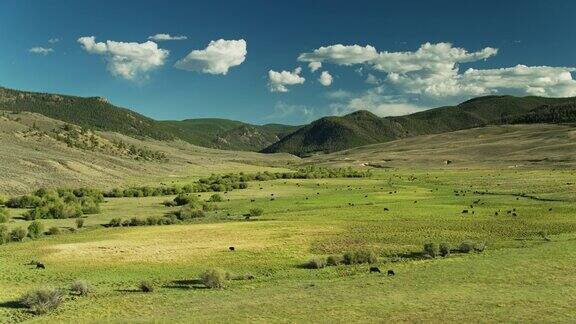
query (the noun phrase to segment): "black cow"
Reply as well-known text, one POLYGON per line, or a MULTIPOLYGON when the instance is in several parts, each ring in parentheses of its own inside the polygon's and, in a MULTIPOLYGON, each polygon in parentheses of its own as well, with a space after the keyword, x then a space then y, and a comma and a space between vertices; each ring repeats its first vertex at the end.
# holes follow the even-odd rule
POLYGON ((44 264, 40 262, 36 262, 36 268, 39 269, 45 269, 45 265, 44 264))
POLYGON ((394 270, 390 269, 387 271, 387 275, 390 276, 395 276, 395 274, 394 270))
POLYGON ((230 251, 235 251, 235 247, 231 246, 229 248, 230 251))
POLYGON ((369 272, 372 273, 381 273, 381 270, 377 267, 370 267, 370 268, 369 272))

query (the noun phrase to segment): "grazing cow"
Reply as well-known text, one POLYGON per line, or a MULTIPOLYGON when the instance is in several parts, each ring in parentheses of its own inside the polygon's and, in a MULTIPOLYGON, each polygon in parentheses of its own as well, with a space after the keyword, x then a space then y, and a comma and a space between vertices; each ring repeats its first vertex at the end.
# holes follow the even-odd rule
POLYGON ((384 211, 389 211, 389 208, 386 208, 385 206, 384 211))
POLYGON ((39 269, 45 269, 45 265, 44 264, 40 262, 36 262, 36 268, 39 269))
POLYGON ((381 273, 381 270, 377 267, 370 267, 370 268, 369 272, 372 273, 374 272, 381 273))
POLYGON ((499 215, 498 212, 495 212, 495 216, 498 216, 499 215))
POLYGON ((269 200, 273 201, 276 199, 274 198, 272 198, 269 200))
POLYGON ((365 195, 365 198, 368 198, 368 195, 365 195))
POLYGON ((390 269, 387 271, 387 275, 390 276, 395 276, 395 274, 394 270, 390 269))
POLYGON ((308 200, 310 198, 306 197, 305 200, 308 200))
POLYGON ((255 199, 251 199, 250 203, 251 202, 255 202, 255 199))
POLYGON ((548 210, 549 212, 552 211, 552 208, 549 208, 548 210))
POLYGON ((516 213, 512 213, 512 216, 517 216, 517 214, 516 213))
POLYGON ((235 247, 234 246, 230 246, 229 249, 231 251, 235 251, 235 247))
POLYGON ((415 200, 414 203, 417 203, 417 200, 415 200))
POLYGON ((462 211, 462 214, 468 213, 468 209, 467 211, 466 209, 462 211))

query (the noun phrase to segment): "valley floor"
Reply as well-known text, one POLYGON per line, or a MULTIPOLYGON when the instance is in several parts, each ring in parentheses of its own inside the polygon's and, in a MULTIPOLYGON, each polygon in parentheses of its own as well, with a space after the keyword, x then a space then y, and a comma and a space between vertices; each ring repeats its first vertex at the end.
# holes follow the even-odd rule
MULTIPOLYGON (((232 191, 223 195, 226 199, 204 219, 192 223, 177 225, 105 228, 101 226, 117 216, 123 219, 167 214, 177 207, 163 207, 162 201, 174 197, 107 198, 101 214, 89 215, 81 231, 0 246, 0 322, 179 322, 562 322, 571 322, 575 318, 576 288, 576 186, 576 176, 569 170, 489 169, 443 170, 375 169, 373 177, 358 179, 321 179, 251 182, 248 189, 232 191), (36 316, 21 308, 17 300, 26 291, 45 286, 66 289, 76 279, 87 280, 93 287, 93 293, 86 297, 68 296, 60 308, 46 315, 36 316), (320 269, 306 269, 301 266, 311 258, 338 255, 358 249, 370 249, 378 254, 377 265, 384 273, 369 273, 370 264, 330 266, 320 269), (483 252, 461 253, 430 259, 421 256, 423 244, 427 242, 448 243, 454 248, 466 240, 485 242, 487 247, 483 252), (235 275, 252 274, 254 280, 232 280, 225 289, 206 289, 195 283, 202 271, 217 267, 235 275), (261 207, 265 214, 247 222, 243 215, 252 207, 261 207), (154 282, 156 289, 151 293, 138 292, 137 288, 142 279, 154 282), (43 271, 27 264, 32 260, 40 260, 47 266, 43 271), (388 277, 385 272, 392 268, 397 275, 388 277)), ((66 220, 44 220, 45 226, 74 227, 74 219, 66 220)), ((12 228, 29 224, 17 216, 25 210, 12 210, 13 220, 8 225, 12 228)), ((201 199, 207 199, 212 193, 203 193, 201 199)))

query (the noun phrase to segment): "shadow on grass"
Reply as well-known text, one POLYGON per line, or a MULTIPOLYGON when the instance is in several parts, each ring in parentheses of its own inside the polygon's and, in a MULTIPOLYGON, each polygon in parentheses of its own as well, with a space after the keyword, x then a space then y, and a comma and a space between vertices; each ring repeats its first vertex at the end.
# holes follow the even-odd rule
POLYGON ((118 292, 131 293, 138 293, 143 291, 139 289, 117 289, 114 291, 118 292))
POLYGON ((163 286, 164 288, 175 289, 207 289, 207 288, 202 282, 200 279, 187 279, 185 280, 174 280, 171 285, 167 285, 163 286))
POLYGON ((18 309, 22 309, 27 307, 20 301, 16 300, 14 301, 9 301, 0 303, 0 308, 5 308, 18 309))

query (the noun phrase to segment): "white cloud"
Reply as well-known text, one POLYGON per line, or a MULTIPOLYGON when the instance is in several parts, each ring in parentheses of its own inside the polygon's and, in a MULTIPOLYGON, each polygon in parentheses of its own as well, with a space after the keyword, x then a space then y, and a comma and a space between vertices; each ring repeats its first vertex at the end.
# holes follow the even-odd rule
POLYGON ((331 104, 330 106, 332 114, 342 115, 354 112, 360 110, 367 110, 381 117, 390 116, 399 116, 413 113, 427 109, 426 108, 409 102, 402 96, 384 94, 384 88, 381 86, 369 90, 357 97, 351 98, 343 102, 336 102, 331 104))
POLYGON ((351 94, 350 92, 345 90, 339 89, 340 90, 330 91, 326 93, 326 97, 330 99, 334 99, 339 100, 349 98, 352 96, 352 92, 351 94))
POLYGON ((301 70, 300 66, 291 72, 289 71, 285 71, 277 72, 270 69, 268 73, 269 81, 269 88, 271 92, 287 92, 289 91, 287 87, 289 85, 303 84, 305 82, 305 78, 300 76, 301 70))
POLYGON ((366 46, 338 44, 319 48, 310 53, 302 53, 298 58, 299 61, 304 62, 324 62, 341 65, 350 65, 364 63, 376 59, 378 54, 375 48, 369 45, 366 46))
POLYGON ((329 86, 332 84, 333 80, 332 74, 331 76, 330 73, 326 71, 323 71, 321 74, 320 78, 318 79, 320 83, 324 86, 329 86))
POLYGON ((32 53, 36 54, 47 55, 53 52, 54 51, 52 48, 38 47, 33 47, 29 49, 29 52, 32 53))
POLYGON ((60 42, 60 38, 52 38, 48 40, 48 43, 53 44, 60 42))
POLYGON ((187 38, 187 36, 179 35, 181 36, 173 36, 169 34, 161 33, 150 36, 147 38, 150 40, 159 42, 160 41, 182 40, 186 40, 187 38))
POLYGON ((287 118, 293 120, 299 123, 304 122, 308 123, 314 119, 315 115, 314 109, 303 105, 299 105, 289 104, 282 101, 278 101, 274 107, 274 111, 269 115, 264 117, 263 120, 279 120, 285 122, 287 118))
POLYGON ((315 72, 316 71, 322 67, 322 63, 320 62, 310 62, 308 65, 309 69, 310 67, 311 72, 315 72))
POLYGON ((204 73, 225 75, 231 67, 237 66, 243 63, 247 54, 246 43, 245 39, 235 40, 228 40, 220 39, 215 41, 211 41, 205 49, 201 50, 193 50, 185 57, 176 62, 175 67, 181 69, 189 71, 194 71, 204 73))
POLYGON ((89 53, 94 54, 104 55, 108 63, 108 69, 114 75, 122 77, 129 80, 133 80, 142 75, 146 76, 146 73, 163 65, 169 54, 168 50, 158 48, 156 43, 149 41, 144 43, 107 41, 96 43, 94 36, 80 37, 77 41, 82 45, 83 49, 89 53))
POLYGON ((576 70, 571 67, 526 66, 522 65, 498 69, 469 69, 463 74, 460 70, 460 64, 469 63, 487 59, 497 54, 499 49, 487 47, 471 52, 463 48, 454 47, 451 43, 424 43, 416 51, 400 52, 377 51, 373 46, 345 45, 338 44, 319 48, 309 53, 302 53, 298 59, 305 62, 321 62, 342 65, 364 64, 360 66, 387 73, 384 80, 379 80, 369 73, 366 79, 366 83, 377 85, 385 82, 402 94, 407 95, 417 95, 423 98, 440 102, 441 97, 444 101, 495 93, 505 93, 523 95, 562 96, 576 96, 576 83, 571 74, 576 70))
POLYGON ((365 82, 368 84, 375 85, 379 85, 381 82, 381 80, 380 80, 372 74, 370 72, 365 80, 365 82))

